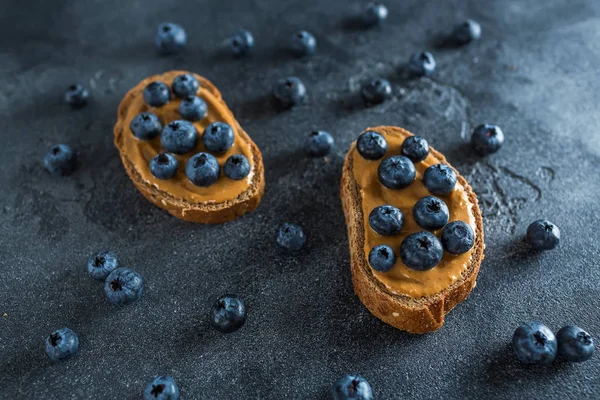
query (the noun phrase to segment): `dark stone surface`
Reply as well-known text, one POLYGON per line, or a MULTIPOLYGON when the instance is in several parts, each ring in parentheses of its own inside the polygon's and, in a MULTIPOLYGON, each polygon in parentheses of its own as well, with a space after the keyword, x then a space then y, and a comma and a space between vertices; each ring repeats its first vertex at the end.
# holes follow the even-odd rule
POLYGON ((519 321, 540 320, 555 330, 570 322, 582 326, 600 342, 599 194, 600 138, 598 123, 600 49, 598 45, 600 5, 598 1, 388 1, 390 15, 383 27, 367 31, 357 29, 354 17, 360 8, 360 1, 204 1, 40 1, 5 2, 0 13, 0 185, 2 189, 0 213, 0 397, 48 399, 139 399, 146 383, 155 373, 175 376, 185 399, 326 399, 329 386, 343 373, 359 373, 370 381, 377 399, 493 398, 599 398, 600 354, 580 365, 556 363, 544 368, 518 365, 508 344, 519 321), (423 136, 469 178, 480 198, 485 216, 487 249, 477 286, 468 300, 451 313, 438 333, 412 337, 372 318, 352 292, 346 232, 337 190, 344 152, 363 128, 380 124, 401 125, 423 136), (117 105, 126 91, 144 77, 174 68, 192 70, 213 80, 265 157, 267 189, 262 204, 254 213, 222 226, 203 226, 182 222, 146 202, 128 179, 111 140, 117 105), (100 283, 87 277, 86 260, 91 253, 103 248, 117 250, 124 264, 137 270, 146 281, 143 299, 122 309, 107 303, 100 283), (244 329, 228 336, 209 327, 208 310, 214 298, 229 291, 245 297, 250 313, 244 329), (292 74, 302 78, 310 94, 306 105, 287 112, 275 112, 268 99, 272 82, 292 74), (81 335, 80 355, 66 362, 52 366, 44 353, 43 338, 52 331, 67 325, 81 335), (534 255, 522 241, 528 223, 543 216, 555 222, 562 231, 561 246, 555 251, 534 255), (60 141, 71 145, 80 153, 81 167, 72 177, 54 178, 43 171, 41 160, 47 148, 60 141), (482 122, 499 123, 507 138, 500 152, 483 160, 473 156, 466 145, 471 128, 482 122), (190 37, 186 54, 159 58, 153 47, 154 28, 162 21, 181 22, 190 37), (480 21, 483 39, 463 48, 436 47, 436 36, 468 17, 480 21), (278 226, 285 220, 302 224, 309 238, 306 251, 293 257, 278 250, 274 241, 278 226), (412 52, 431 49, 439 65, 434 78, 405 81, 400 70, 412 52), (338 144, 335 154, 326 161, 303 156, 303 138, 312 129, 330 130, 338 144), (365 109, 359 99, 359 83, 379 74, 393 83, 393 100, 365 109), (224 39, 241 26, 253 31, 257 42, 254 56, 235 60, 219 51, 224 39), (319 43, 315 57, 294 60, 286 50, 288 36, 302 28, 314 33, 319 43), (88 85, 94 98, 85 109, 73 111, 62 100, 65 88, 75 81, 88 85))

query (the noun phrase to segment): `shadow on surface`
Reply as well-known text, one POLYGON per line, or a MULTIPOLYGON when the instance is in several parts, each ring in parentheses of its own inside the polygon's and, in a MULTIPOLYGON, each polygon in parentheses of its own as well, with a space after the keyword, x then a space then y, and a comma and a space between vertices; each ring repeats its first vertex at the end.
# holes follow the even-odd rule
POLYGON ((236 104, 234 109, 237 120, 256 120, 269 118, 281 112, 285 112, 285 110, 278 109, 270 93, 259 95, 236 104))
POLYGON ((357 15, 348 16, 340 20, 340 25, 341 29, 347 31, 351 32, 355 32, 366 31, 370 29, 369 27, 365 25, 364 20, 361 16, 357 15))
POLYGON ((482 378, 488 383, 495 386, 504 386, 507 382, 511 382, 516 380, 531 381, 546 381, 556 374, 564 372, 567 366, 566 363, 556 362, 546 365, 532 365, 522 364, 517 360, 511 343, 507 342, 504 346, 497 350, 492 354, 491 361, 482 370, 482 378))

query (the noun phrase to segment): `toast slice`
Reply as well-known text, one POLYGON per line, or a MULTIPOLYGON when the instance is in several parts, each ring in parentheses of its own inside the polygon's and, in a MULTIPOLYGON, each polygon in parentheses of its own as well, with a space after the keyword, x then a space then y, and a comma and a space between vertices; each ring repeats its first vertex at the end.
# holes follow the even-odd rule
POLYGON ((170 71, 163 74, 149 77, 143 80, 125 95, 118 108, 118 117, 114 130, 114 141, 127 173, 139 191, 147 200, 178 218, 196 223, 216 224, 232 220, 255 209, 260 202, 264 192, 264 167, 261 153, 256 145, 241 127, 226 104, 217 88, 208 80, 196 74, 192 74, 200 84, 197 95, 205 101, 208 109, 207 116, 201 120, 193 122, 199 135, 196 148, 188 154, 176 155, 179 163, 176 182, 161 181, 153 177, 149 172, 148 162, 161 151, 159 137, 153 138, 146 143, 134 137, 130 128, 131 119, 140 112, 152 112, 158 116, 163 126, 176 119, 183 119, 177 112, 177 105, 182 101, 171 93, 171 100, 168 106, 152 107, 143 102, 143 89, 151 82, 160 81, 170 87, 176 76, 190 73, 186 71, 170 71), (186 178, 185 171, 186 162, 190 156, 201 151, 208 152, 200 140, 203 130, 208 123, 225 120, 234 130, 235 138, 234 147, 223 155, 216 155, 222 171, 226 158, 239 150, 245 154, 251 166, 247 179, 235 182, 223 176, 223 171, 216 184, 208 187, 196 187, 186 178))
MULTIPOLYGON (((462 272, 451 284, 436 293, 420 296, 411 295, 392 291, 376 274, 369 264, 365 248, 368 218, 363 209, 363 196, 358 174, 365 173, 364 169, 354 170, 354 155, 358 153, 355 142, 351 146, 344 163, 341 185, 341 196, 348 232, 351 261, 352 280, 355 291, 361 301, 374 316, 399 329, 413 333, 425 333, 435 331, 443 325, 445 315, 466 298, 475 286, 476 280, 483 257, 484 243, 484 234, 481 213, 475 193, 465 179, 455 170, 462 193, 474 223, 475 242, 462 272)), ((413 134, 401 128, 390 126, 380 126, 364 130, 378 132, 389 141, 401 142, 413 134)), ((430 147, 430 151, 427 160, 434 163, 444 163, 449 165, 443 155, 430 147)), ((388 148, 388 153, 399 154, 399 148, 388 148)), ((403 196, 402 191, 411 191, 411 185, 406 188, 398 191, 398 196, 403 196)), ((405 219, 413 216, 405 214, 405 219)), ((420 172, 417 168, 417 180, 420 172)))

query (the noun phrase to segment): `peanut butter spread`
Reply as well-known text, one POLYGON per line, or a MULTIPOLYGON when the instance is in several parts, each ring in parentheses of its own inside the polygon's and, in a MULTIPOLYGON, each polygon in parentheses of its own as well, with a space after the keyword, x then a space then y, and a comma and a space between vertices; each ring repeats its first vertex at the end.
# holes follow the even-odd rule
MULTIPOLYGON (((408 187, 398 190, 391 190, 382 185, 378 178, 378 166, 385 157, 401 154, 400 149, 405 138, 379 131, 385 138, 388 144, 388 149, 384 158, 372 161, 364 158, 353 147, 353 165, 354 177, 360 187, 364 220, 365 240, 364 250, 366 257, 374 246, 384 244, 391 246, 397 255, 395 264, 389 272, 379 272, 372 269, 374 276, 392 293, 416 298, 433 295, 442 291, 460 278, 470 264, 473 248, 464 254, 454 255, 445 252, 441 261, 432 269, 425 271, 412 270, 404 264, 399 256, 399 249, 402 241, 407 235, 424 230, 415 221, 413 215, 413 207, 418 200, 425 196, 432 195, 425 187, 422 180, 424 171, 430 166, 441 162, 430 153, 425 160, 415 164, 416 178, 408 187), (376 206, 389 204, 400 209, 404 216, 404 222, 401 232, 393 236, 382 236, 373 231, 369 224, 369 214, 376 206)), ((450 221, 460 220, 470 225, 474 232, 477 232, 471 203, 464 187, 458 181, 453 191, 448 196, 437 196, 445 202, 449 209, 450 221)), ((439 238, 442 230, 432 231, 439 238)))
MULTIPOLYGON (((175 198, 187 200, 192 203, 217 203, 232 200, 248 189, 252 180, 256 167, 249 140, 212 84, 198 75, 194 75, 200 83, 200 87, 196 95, 204 100, 207 106, 207 116, 199 121, 192 122, 199 135, 195 149, 185 154, 172 154, 178 159, 178 171, 173 178, 165 180, 155 178, 150 172, 149 163, 151 159, 159 153, 164 151, 160 142, 160 135, 150 140, 141 140, 134 136, 129 127, 132 119, 141 112, 151 112, 159 118, 164 128, 171 121, 183 119, 177 110, 182 100, 171 94, 170 102, 160 107, 151 107, 144 102, 143 93, 145 85, 140 84, 132 91, 130 101, 123 122, 123 148, 128 158, 134 165, 141 178, 158 189, 170 194, 175 198), (200 152, 209 152, 202 143, 201 137, 204 130, 208 125, 217 121, 224 122, 231 126, 235 135, 234 145, 225 154, 213 154, 217 159, 221 168, 221 175, 217 182, 208 187, 200 187, 193 184, 186 176, 185 169, 187 161, 194 155, 200 152), (250 172, 246 178, 238 181, 227 178, 222 171, 223 166, 228 157, 234 154, 241 154, 245 155, 251 166, 250 172)), ((174 78, 183 72, 172 71, 164 74, 155 80, 162 81, 170 88, 174 78)))

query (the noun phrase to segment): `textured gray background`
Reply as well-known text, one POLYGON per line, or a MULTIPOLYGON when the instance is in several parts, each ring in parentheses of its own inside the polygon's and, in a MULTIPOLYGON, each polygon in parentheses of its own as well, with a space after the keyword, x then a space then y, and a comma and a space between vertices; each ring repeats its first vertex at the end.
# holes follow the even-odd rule
POLYGON ((388 1, 390 16, 382 28, 362 32, 352 18, 362 6, 358 1, 93 1, 4 1, 0 15, 0 235, 0 398, 75 399, 138 399, 146 382, 155 374, 174 375, 185 399, 326 399, 329 385, 344 372, 357 373, 369 379, 377 399, 488 398, 600 398, 600 355, 581 365, 554 364, 544 368, 517 365, 508 344, 519 321, 541 320, 555 330, 568 323, 579 324, 600 340, 599 195, 600 138, 599 121, 600 3, 596 1, 388 1), (412 337, 372 318, 352 292, 345 225, 337 188, 344 154, 361 129, 378 124, 400 125, 422 135, 472 181, 484 211, 487 249, 475 291, 447 317, 446 325, 437 333, 412 337), (111 140, 119 99, 143 77, 174 68, 192 70, 211 79, 264 154, 267 187, 262 203, 254 213, 222 226, 202 226, 180 221, 146 202, 128 179, 111 140), (116 250, 125 264, 137 270, 145 280, 144 298, 135 304, 120 309, 106 302, 101 284, 88 278, 85 266, 89 254, 103 248, 116 250), (215 297, 230 291, 246 298, 250 317, 242 330, 226 337, 208 326, 207 309, 215 297), (287 112, 277 113, 268 100, 273 81, 293 74, 304 80, 310 96, 306 105, 287 112), (555 221, 563 233, 559 250, 534 255, 521 240, 528 223, 542 216, 555 221), (174 57, 158 58, 151 43, 157 23, 169 20, 182 23, 190 39, 187 53, 174 57), (80 153, 82 167, 70 178, 54 178, 44 172, 40 161, 47 149, 58 141, 70 144, 80 153), (52 366, 43 351, 43 339, 50 331, 67 325, 81 335, 80 356, 52 366), (484 121, 501 125, 507 140, 500 152, 484 160, 471 156, 466 141, 473 126, 484 121), (436 48, 432 39, 468 16, 482 23, 483 39, 463 49, 436 48), (303 224, 309 238, 305 251, 293 257, 277 250, 274 240, 277 226, 286 220, 303 224), (399 72, 412 51, 432 48, 439 66, 433 78, 407 82, 399 72), (357 95, 361 81, 377 74, 389 78, 393 85, 394 100, 365 109, 357 95), (254 56, 236 61, 219 50, 223 40, 240 26, 255 33, 257 47, 254 56), (315 128, 331 131, 338 147, 328 160, 305 158, 301 147, 306 133, 315 128), (290 58, 285 50, 288 37, 299 28, 314 32, 318 41, 318 55, 303 61, 290 58), (66 87, 75 81, 87 84, 94 98, 86 109, 73 111, 61 100, 66 87))

